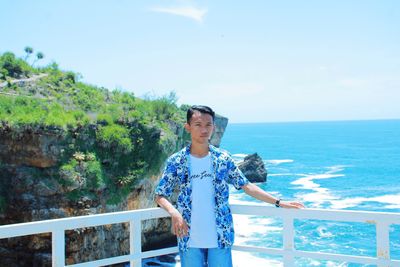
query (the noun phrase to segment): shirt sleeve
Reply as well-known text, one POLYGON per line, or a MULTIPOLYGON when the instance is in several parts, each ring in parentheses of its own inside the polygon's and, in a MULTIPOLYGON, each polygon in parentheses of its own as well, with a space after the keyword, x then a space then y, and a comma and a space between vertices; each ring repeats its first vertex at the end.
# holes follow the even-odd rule
POLYGON ((158 185, 155 190, 155 194, 158 195, 162 196, 169 197, 171 196, 177 183, 177 170, 173 160, 169 158, 166 163, 166 166, 160 180, 158 185))
POLYGON ((232 184, 237 190, 238 190, 245 185, 249 183, 248 179, 245 176, 235 163, 231 157, 229 157, 228 160, 227 164, 228 172, 228 183, 232 184))

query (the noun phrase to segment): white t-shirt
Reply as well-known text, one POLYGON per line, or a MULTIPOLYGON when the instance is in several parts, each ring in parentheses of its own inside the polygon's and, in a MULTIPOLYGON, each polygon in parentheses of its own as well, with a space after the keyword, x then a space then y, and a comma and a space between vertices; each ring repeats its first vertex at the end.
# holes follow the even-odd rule
POLYGON ((190 156, 190 178, 192 181, 192 207, 191 220, 190 237, 188 245, 189 247, 202 248, 214 248, 218 247, 216 226, 214 186, 213 185, 213 176, 214 176, 210 154, 200 159, 191 155, 190 156))

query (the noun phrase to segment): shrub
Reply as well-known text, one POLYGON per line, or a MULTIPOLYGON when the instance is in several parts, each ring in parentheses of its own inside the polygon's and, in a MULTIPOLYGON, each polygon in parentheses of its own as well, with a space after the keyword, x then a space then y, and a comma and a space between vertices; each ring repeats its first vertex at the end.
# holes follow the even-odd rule
POLYGON ((98 88, 97 87, 88 85, 81 82, 77 82, 76 85, 75 91, 73 97, 72 95, 72 99, 75 105, 86 111, 90 111, 97 110, 101 107, 105 100, 105 96, 103 92, 103 91, 98 88))
POLYGON ((66 163, 60 167, 60 176, 62 179, 62 185, 70 186, 75 184, 75 187, 86 190, 95 190, 100 188, 104 186, 105 180, 102 168, 100 163, 94 153, 89 153, 75 152, 70 160, 66 163))
POLYGON ((0 56, 0 73, 2 74, 3 78, 7 77, 16 78, 26 77, 34 71, 34 69, 27 64, 24 60, 16 58, 14 54, 10 52, 7 52, 0 56))
POLYGON ((102 108, 102 112, 104 115, 103 119, 104 118, 107 117, 107 120, 108 124, 113 124, 111 123, 116 122, 119 120, 123 119, 125 113, 123 109, 123 106, 119 104, 108 104, 102 108))
MULTIPOLYGON (((100 163, 95 157, 92 161, 87 161, 85 174, 87 179, 87 187, 89 188, 96 189, 100 188, 104 186, 104 176, 102 168, 100 163)), ((89 156, 85 157, 88 158, 88 157, 89 156)))
POLYGON ((103 113, 98 115, 97 116, 97 122, 99 122, 101 124, 106 125, 110 125, 114 123, 114 119, 113 118, 110 114, 103 113))
POLYGON ((128 129, 120 125, 112 124, 113 125, 102 126, 101 125, 97 133, 97 138, 101 145, 108 148, 114 148, 118 151, 129 152, 133 149, 133 145, 131 141, 128 129))
POLYGON ((13 124, 40 124, 50 126, 55 126, 64 127, 69 125, 74 127, 78 124, 86 124, 89 120, 86 114, 81 111, 67 111, 57 102, 49 103, 43 100, 24 96, 12 97, 0 95, 0 120, 7 121, 13 124))

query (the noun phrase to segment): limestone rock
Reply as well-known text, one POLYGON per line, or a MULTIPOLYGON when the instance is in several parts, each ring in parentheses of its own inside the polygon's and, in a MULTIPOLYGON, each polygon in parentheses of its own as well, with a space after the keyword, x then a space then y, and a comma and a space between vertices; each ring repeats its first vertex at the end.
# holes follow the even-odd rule
POLYGON ((243 162, 239 163, 238 166, 239 168, 249 180, 251 182, 266 182, 267 180, 267 171, 261 157, 256 153, 252 154, 245 157, 243 162))
POLYGON ((228 118, 224 117, 220 115, 216 114, 215 119, 215 127, 214 132, 210 140, 210 143, 218 148, 220 144, 223 136, 223 135, 228 124, 228 118))

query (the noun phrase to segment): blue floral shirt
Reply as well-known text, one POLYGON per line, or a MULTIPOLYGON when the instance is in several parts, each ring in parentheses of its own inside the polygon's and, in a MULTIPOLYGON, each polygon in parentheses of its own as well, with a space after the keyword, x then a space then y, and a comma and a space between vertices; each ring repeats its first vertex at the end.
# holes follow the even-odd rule
MULTIPOLYGON (((238 191, 243 186, 249 183, 247 179, 239 169, 227 152, 210 145, 209 148, 211 156, 214 174, 213 181, 215 192, 215 208, 217 232, 218 247, 223 248, 232 247, 234 240, 234 233, 232 216, 229 204, 229 188, 228 184, 232 184, 238 191)), ((167 161, 165 169, 158 186, 155 191, 156 194, 167 198, 171 196, 175 188, 179 187, 179 192, 176 205, 179 212, 180 212, 190 229, 191 223, 192 184, 191 184, 189 163, 190 145, 169 157, 167 161)), ((180 250, 186 251, 188 246, 189 236, 178 238, 178 245, 180 250)))

